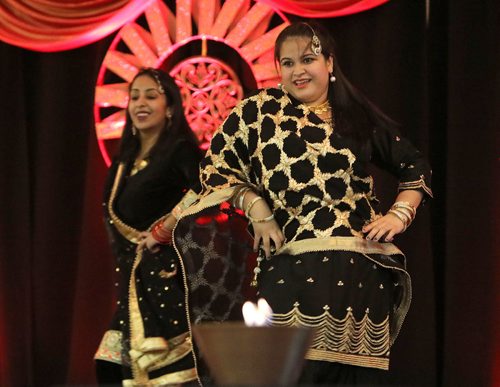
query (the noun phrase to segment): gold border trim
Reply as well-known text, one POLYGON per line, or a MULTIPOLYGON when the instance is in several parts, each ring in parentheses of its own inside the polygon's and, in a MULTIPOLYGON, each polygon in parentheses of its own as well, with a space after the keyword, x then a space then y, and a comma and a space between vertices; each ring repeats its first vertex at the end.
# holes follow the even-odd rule
POLYGON ((317 360, 335 362, 357 366, 387 370, 389 369, 389 359, 385 358, 357 355, 342 353, 316 349, 309 349, 306 354, 305 358, 309 360, 317 360))
POLYGON ((425 191, 432 199, 433 197, 433 193, 431 188, 426 185, 423 175, 419 180, 407 182, 403 182, 399 183, 398 190, 409 190, 421 189, 425 191))
POLYGON ((140 231, 128 225, 121 220, 116 214, 113 209, 113 205, 116 195, 119 183, 122 177, 125 166, 123 163, 120 163, 117 170, 109 200, 108 201, 108 211, 115 227, 119 233, 131 242, 137 244, 139 241, 140 231))
POLYGON ((200 199, 197 203, 192 205, 185 210, 180 216, 179 220, 187 216, 195 214, 205 209, 219 204, 229 200, 229 199, 236 188, 236 186, 232 186, 234 187, 230 187, 215 191, 200 199))
POLYGON ((405 255, 393 243, 382 243, 364 239, 357 237, 332 237, 317 239, 319 238, 313 238, 290 242, 281 247, 275 254, 287 254, 294 255, 311 252, 316 252, 333 250, 352 251, 366 254, 405 255))
POLYGON ((172 364, 186 356, 191 350, 192 346, 189 336, 189 331, 167 340, 162 337, 148 337, 143 339, 138 348, 131 349, 130 354, 133 362, 136 362, 139 368, 148 372, 156 370, 172 364))
MULTIPOLYGON (((164 385, 179 384, 189 382, 197 379, 197 373, 195 368, 186 370, 180 371, 164 375, 158 378, 149 380, 146 385, 164 385)), ((137 382, 131 379, 123 380, 122 385, 126 387, 144 386, 145 384, 137 382)))

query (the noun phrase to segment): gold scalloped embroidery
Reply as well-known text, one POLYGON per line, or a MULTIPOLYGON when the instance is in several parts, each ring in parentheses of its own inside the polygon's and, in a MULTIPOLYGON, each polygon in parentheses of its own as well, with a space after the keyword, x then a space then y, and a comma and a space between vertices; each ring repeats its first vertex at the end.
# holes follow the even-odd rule
POLYGON ((343 319, 334 318, 327 309, 319 316, 310 316, 300 312, 298 305, 296 305, 287 314, 272 314, 272 325, 279 326, 302 326, 314 328, 316 332, 309 351, 305 358, 315 360, 338 361, 344 363, 360 366, 384 369, 388 369, 389 363, 390 341, 389 316, 379 323, 371 321, 368 310, 360 321, 356 319, 351 308, 347 308, 347 313, 343 319))

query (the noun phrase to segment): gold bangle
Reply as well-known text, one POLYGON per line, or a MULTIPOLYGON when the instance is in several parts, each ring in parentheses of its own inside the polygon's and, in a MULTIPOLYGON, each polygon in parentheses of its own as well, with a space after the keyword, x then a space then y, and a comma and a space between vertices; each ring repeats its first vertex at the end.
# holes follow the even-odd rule
POLYGON ((259 196, 257 196, 251 200, 247 206, 245 210, 245 216, 248 218, 250 218, 250 211, 251 209, 257 201, 262 200, 263 200, 263 198, 259 196))
POLYGON ((270 221, 274 219, 274 214, 272 214, 267 217, 259 219, 255 219, 250 216, 248 216, 249 222, 252 223, 262 223, 270 221))
POLYGON ((394 203, 391 208, 405 208, 409 210, 412 213, 413 217, 414 218, 416 214, 416 209, 413 205, 408 202, 404 201, 398 201, 394 203))
POLYGON ((238 199, 238 208, 242 210, 243 210, 243 204, 245 195, 252 189, 249 187, 245 187, 240 191, 238 199))
POLYGON ((405 207, 401 207, 397 206, 399 207, 391 207, 391 210, 398 212, 401 214, 404 214, 409 220, 409 222, 413 221, 414 217, 414 215, 409 208, 405 207))

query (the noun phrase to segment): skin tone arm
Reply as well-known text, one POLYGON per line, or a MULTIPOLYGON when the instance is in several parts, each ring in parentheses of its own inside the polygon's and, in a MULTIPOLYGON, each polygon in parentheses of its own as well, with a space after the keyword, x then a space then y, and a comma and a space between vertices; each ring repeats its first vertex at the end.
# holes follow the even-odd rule
MULTIPOLYGON (((284 239, 283 234, 276 221, 273 219, 269 221, 258 223, 253 223, 254 235, 254 243, 253 248, 256 253, 261 243, 266 257, 271 256, 271 242, 277 250, 283 245, 284 239)), ((387 242, 392 242, 395 235, 401 233, 404 229, 404 224, 398 217, 389 213, 362 228, 362 230, 366 234, 366 239, 377 241, 383 239, 387 242)), ((396 201, 408 202, 416 209, 421 203, 423 196, 421 192, 414 190, 404 190, 397 195, 396 201)), ((270 216, 272 212, 267 204, 264 200, 259 200, 251 209, 250 215, 255 219, 262 219, 270 216)), ((158 243, 148 231, 141 234, 142 239, 137 248, 138 250, 146 248, 152 251, 158 250, 158 243)), ((165 220, 163 226, 163 230, 171 232, 175 226, 176 220, 174 216, 170 214, 165 220)), ((252 191, 248 191, 245 195, 243 205, 244 209, 258 195, 252 191)))
MULTIPOLYGON (((403 232, 405 227, 402 221, 396 216, 390 213, 389 213, 363 227, 362 231, 366 234, 366 239, 371 240, 378 241, 383 239, 386 242, 392 242, 395 235, 403 232)), ((396 198, 396 202, 400 201, 407 202, 416 209, 422 201, 423 195, 420 191, 412 190, 405 190, 400 192, 396 198)))
MULTIPOLYGON (((276 221, 273 219, 269 221, 257 223, 253 223, 254 235, 254 241, 253 250, 257 253, 260 243, 267 257, 271 256, 271 242, 277 250, 283 245, 284 239, 283 234, 276 221)), ((272 212, 264 200, 259 200, 251 209, 250 215, 255 219, 262 219, 270 216, 272 212)), ((154 252, 158 250, 158 242, 152 236, 150 232, 143 232, 141 235, 141 241, 138 245, 137 250, 146 249, 154 252)), ((168 215, 163 224, 163 230, 170 233, 176 225, 176 218, 171 214, 168 215)), ((258 195, 252 191, 248 191, 245 195, 243 205, 245 209, 251 201, 258 195)))

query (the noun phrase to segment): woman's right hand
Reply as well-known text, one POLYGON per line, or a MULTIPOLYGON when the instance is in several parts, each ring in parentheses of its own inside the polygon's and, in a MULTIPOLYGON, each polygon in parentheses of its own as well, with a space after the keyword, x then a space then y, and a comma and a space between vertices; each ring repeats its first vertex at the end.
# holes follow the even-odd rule
POLYGON ((268 258, 277 250, 283 245, 284 239, 283 234, 276 221, 273 219, 267 222, 257 223, 251 223, 254 231, 254 243, 253 248, 256 253, 261 245, 263 250, 264 250, 266 258, 268 258))
POLYGON ((139 235, 141 239, 136 249, 136 252, 139 252, 141 250, 148 250, 152 252, 157 252, 159 249, 159 242, 155 239, 153 237, 150 232, 143 232, 139 235))
MULTIPOLYGON (((263 222, 252 222, 252 225, 254 233, 254 240, 253 249, 256 253, 261 246, 267 258, 278 249, 282 247, 284 240, 284 236, 279 226, 275 220, 273 219, 263 222)), ((255 220, 263 219, 271 215, 272 213, 267 203, 263 200, 259 200, 252 207, 249 215, 255 220)), ((246 195, 250 197, 244 199, 248 203, 257 195, 246 195)))

